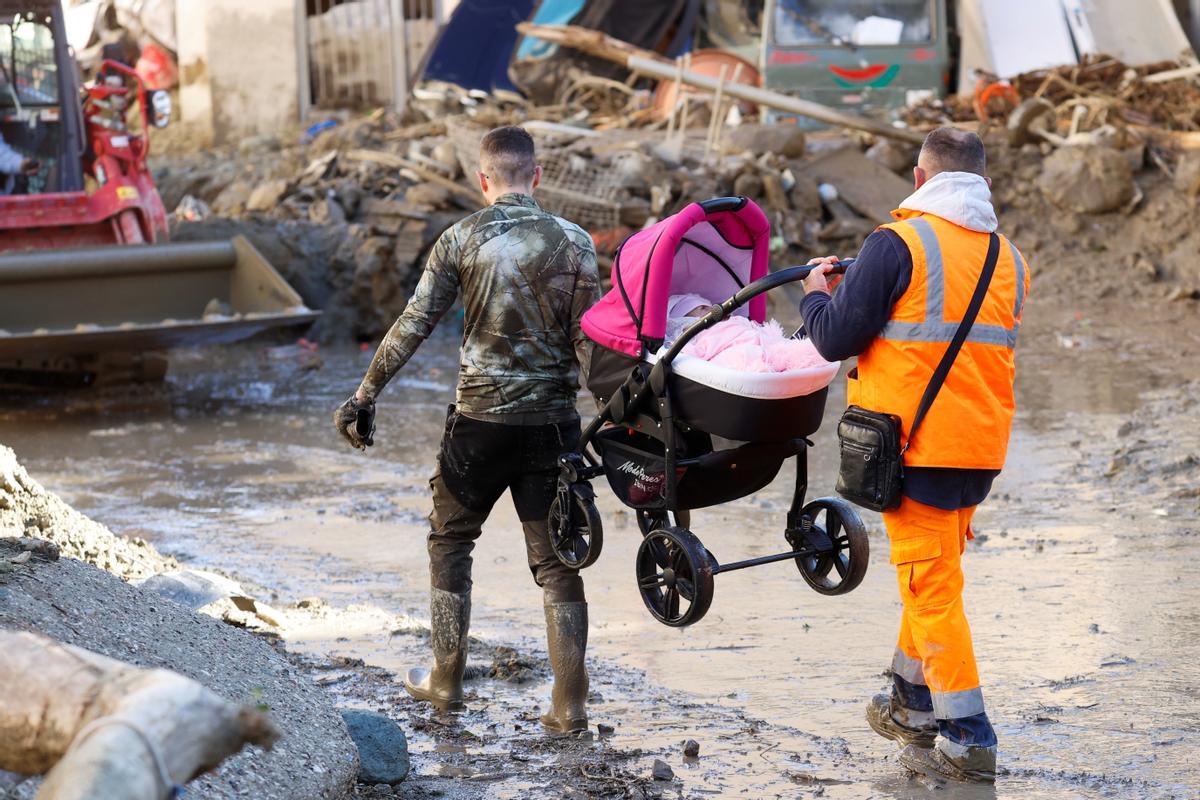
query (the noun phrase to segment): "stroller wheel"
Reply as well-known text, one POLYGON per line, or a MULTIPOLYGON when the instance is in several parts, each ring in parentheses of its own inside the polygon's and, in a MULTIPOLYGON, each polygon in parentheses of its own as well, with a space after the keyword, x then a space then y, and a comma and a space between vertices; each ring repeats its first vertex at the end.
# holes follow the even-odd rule
POLYGON ((683 627, 697 622, 708 612, 713 596, 712 562, 707 551, 696 536, 684 528, 668 527, 653 531, 644 537, 637 554, 636 569, 639 590, 646 607, 657 620, 670 627, 683 627))
POLYGON ((637 509, 636 514, 639 529, 644 537, 653 531, 669 527, 690 528, 690 511, 686 510, 674 511, 637 509))
POLYGON ((583 569, 594 563, 600 555, 603 544, 602 522, 590 486, 586 484, 577 484, 569 488, 570 501, 567 509, 563 508, 561 492, 552 502, 548 517, 548 529, 551 549, 562 564, 573 569, 583 569))
POLYGON ((817 592, 827 595, 836 595, 850 592, 860 584, 866 572, 869 561, 869 542, 865 527, 856 510, 847 502, 839 498, 820 498, 803 507, 802 516, 811 522, 811 530, 817 535, 809 539, 801 538, 792 545, 799 547, 810 545, 818 547, 818 551, 810 555, 797 557, 795 561, 806 582, 817 592), (826 536, 832 548, 825 544, 826 536))

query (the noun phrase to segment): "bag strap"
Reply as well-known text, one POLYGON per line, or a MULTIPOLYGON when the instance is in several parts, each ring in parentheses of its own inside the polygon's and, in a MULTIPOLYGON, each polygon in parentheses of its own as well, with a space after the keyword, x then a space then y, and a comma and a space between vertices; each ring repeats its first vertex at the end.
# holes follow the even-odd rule
POLYGON ((909 448, 918 429, 937 396, 979 312, 993 276, 999 255, 999 237, 993 232, 990 236, 988 249, 984 265, 976 287, 966 312, 922 396, 906 442, 901 450, 901 456, 909 448))

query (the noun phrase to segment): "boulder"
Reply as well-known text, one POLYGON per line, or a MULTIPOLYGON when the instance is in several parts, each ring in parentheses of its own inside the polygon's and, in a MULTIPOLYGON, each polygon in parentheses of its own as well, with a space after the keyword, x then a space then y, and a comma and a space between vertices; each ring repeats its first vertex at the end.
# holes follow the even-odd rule
POLYGON ((340 712, 351 737, 358 749, 359 761, 359 782, 369 784, 395 784, 404 780, 408 775, 410 768, 406 736, 397 723, 383 714, 357 709, 341 709, 340 712))
POLYGON ((215 573, 196 570, 183 570, 154 575, 140 582, 141 587, 194 611, 224 598, 245 596, 245 592, 237 582, 215 573))
POLYGON ((246 203, 246 210, 252 212, 273 210, 279 203, 288 190, 288 182, 283 179, 272 179, 259 184, 250 195, 246 203))
POLYGON ((805 156, 806 146, 805 132, 793 124, 744 124, 728 132, 726 139, 726 149, 733 152, 742 151, 749 151, 756 154, 773 153, 788 158, 797 158, 805 156))
POLYGON ((1077 147, 1059 147, 1044 160, 1042 172, 1037 181, 1038 187, 1051 202, 1063 209, 1084 214, 1096 214, 1114 211, 1130 203, 1136 192, 1132 170, 1128 160, 1119 152, 1109 148, 1085 146, 1077 147))

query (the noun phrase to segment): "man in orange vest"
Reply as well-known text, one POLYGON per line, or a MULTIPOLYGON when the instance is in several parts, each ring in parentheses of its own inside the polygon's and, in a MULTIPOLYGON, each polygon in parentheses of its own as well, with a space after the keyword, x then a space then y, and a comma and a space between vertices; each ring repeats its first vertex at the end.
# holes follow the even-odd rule
MULTIPOLYGON (((999 258, 979 314, 920 430, 905 452, 903 496, 900 506, 883 514, 903 606, 899 637, 892 663, 893 683, 890 694, 876 695, 867 707, 867 719, 874 731, 902 745, 901 763, 914 772, 961 781, 994 782, 997 738, 987 716, 962 598, 963 576, 960 563, 975 508, 985 499, 1005 460, 1014 409, 1014 347, 1029 280, 1028 266, 1012 242, 1000 236, 999 258)), ((897 219, 869 235, 835 296, 830 291, 839 282, 826 265, 814 269, 805 283, 806 294, 800 309, 807 331, 820 353, 831 361, 858 355, 858 365, 848 374, 848 404, 900 416, 904 442, 923 393, 965 314, 980 277, 997 220, 992 203, 983 142, 973 133, 943 127, 928 134, 914 170, 915 190, 892 215, 897 219)), ((837 263, 836 256, 810 261, 820 266, 837 263)))

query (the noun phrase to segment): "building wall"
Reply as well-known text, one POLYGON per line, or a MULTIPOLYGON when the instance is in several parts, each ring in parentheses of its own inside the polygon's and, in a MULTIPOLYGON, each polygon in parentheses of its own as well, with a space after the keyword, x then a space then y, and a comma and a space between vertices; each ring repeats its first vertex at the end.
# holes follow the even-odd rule
POLYGON ((278 133, 299 119, 299 64, 296 39, 296 0, 177 0, 177 29, 181 75, 181 111, 185 124, 193 124, 213 142, 235 141, 255 134, 278 133))

